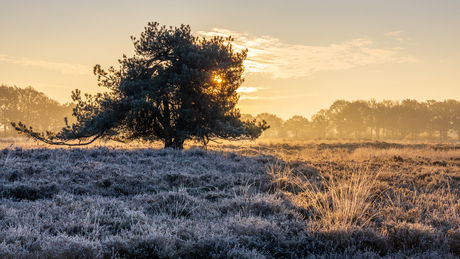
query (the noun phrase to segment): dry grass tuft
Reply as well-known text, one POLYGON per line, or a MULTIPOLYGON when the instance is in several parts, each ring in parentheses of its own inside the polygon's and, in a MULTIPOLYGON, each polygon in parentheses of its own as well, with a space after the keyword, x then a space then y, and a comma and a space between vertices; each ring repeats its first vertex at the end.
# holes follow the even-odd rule
POLYGON ((283 167, 278 164, 267 166, 267 173, 272 176, 275 186, 279 189, 295 194, 294 199, 295 203, 309 212, 308 219, 316 225, 318 229, 339 230, 350 230, 361 227, 367 226, 372 218, 376 216, 372 214, 375 203, 376 197, 381 194, 375 192, 377 181, 373 175, 367 173, 365 168, 356 168, 348 175, 335 175, 332 171, 326 174, 322 174, 319 181, 316 179, 308 179, 302 175, 295 175, 290 167, 283 167))
POLYGON ((332 172, 327 176, 324 177, 319 186, 308 182, 305 186, 305 191, 299 195, 304 198, 302 206, 312 211, 313 218, 321 220, 319 223, 321 228, 347 230, 352 230, 358 227, 364 227, 368 225, 370 221, 375 215, 372 214, 376 195, 373 191, 377 181, 363 170, 359 170, 351 173, 347 180, 342 177, 334 177, 332 172))

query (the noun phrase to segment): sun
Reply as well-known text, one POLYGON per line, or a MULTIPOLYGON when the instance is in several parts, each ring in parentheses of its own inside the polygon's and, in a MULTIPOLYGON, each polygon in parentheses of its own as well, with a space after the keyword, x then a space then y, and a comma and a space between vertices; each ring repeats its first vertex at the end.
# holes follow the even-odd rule
POLYGON ((221 76, 216 76, 218 75, 214 76, 214 81, 218 83, 221 83, 223 80, 221 76))

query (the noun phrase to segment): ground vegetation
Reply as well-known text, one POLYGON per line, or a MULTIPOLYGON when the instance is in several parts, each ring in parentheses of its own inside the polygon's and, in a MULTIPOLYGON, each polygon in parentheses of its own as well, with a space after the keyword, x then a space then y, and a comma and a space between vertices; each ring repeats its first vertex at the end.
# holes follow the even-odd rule
POLYGON ((266 141, 209 145, 207 151, 189 145, 183 150, 145 148, 141 146, 118 147, 104 146, 68 149, 30 146, 4 143, 0 155, 0 257, 5 258, 460 258, 460 185, 460 148, 458 144, 410 142, 306 141, 289 142, 271 140, 266 141))

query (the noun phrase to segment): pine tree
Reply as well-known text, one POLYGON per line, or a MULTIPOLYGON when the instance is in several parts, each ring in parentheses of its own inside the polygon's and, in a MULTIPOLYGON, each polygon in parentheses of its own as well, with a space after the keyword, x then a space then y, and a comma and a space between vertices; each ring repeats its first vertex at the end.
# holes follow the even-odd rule
POLYGON ((119 70, 111 67, 106 71, 99 65, 94 66, 94 74, 98 76, 99 85, 108 88, 108 92, 92 95, 86 94, 84 99, 78 89, 71 94, 76 106, 73 112, 77 122, 57 133, 40 134, 20 123, 14 126, 19 132, 51 144, 74 145, 86 145, 100 138, 127 141, 138 139, 152 141, 161 139, 166 147, 182 148, 185 140, 190 139, 200 141, 205 145, 211 140, 219 138, 235 140, 239 139, 256 138, 268 127, 265 122, 248 121, 240 122, 240 112, 235 107, 239 97, 236 91, 244 80, 242 76, 244 69, 243 63, 248 51, 235 52, 232 47, 232 38, 215 37, 211 39, 197 38, 192 35, 190 27, 185 25, 176 28, 161 26, 155 22, 149 24, 139 38, 131 37, 134 45, 135 53, 130 59, 123 54, 119 70), (71 140, 80 140, 72 144, 71 140))

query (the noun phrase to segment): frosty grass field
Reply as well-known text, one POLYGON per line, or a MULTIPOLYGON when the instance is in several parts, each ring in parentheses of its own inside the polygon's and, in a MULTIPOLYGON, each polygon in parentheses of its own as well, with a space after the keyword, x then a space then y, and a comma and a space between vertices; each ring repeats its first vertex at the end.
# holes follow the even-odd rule
POLYGON ((0 258, 460 258, 460 187, 460 144, 359 142, 355 141, 266 141, 216 144, 205 150, 190 145, 182 151, 135 145, 115 146, 99 144, 86 148, 56 148, 20 140, 0 142, 0 258))

